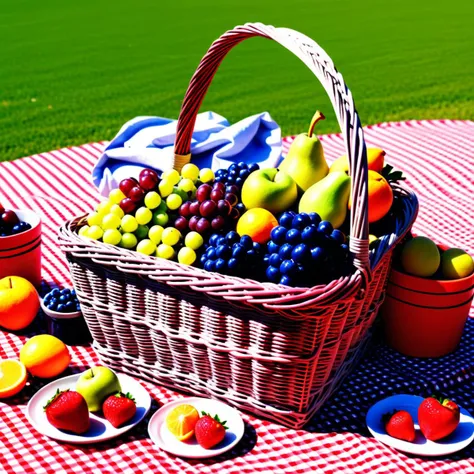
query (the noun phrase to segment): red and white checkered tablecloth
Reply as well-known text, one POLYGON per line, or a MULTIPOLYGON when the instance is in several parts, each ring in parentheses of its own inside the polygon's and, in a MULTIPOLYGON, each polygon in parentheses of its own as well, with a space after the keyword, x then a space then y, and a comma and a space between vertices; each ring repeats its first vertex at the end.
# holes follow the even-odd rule
MULTIPOLYGON (((277 473, 282 472, 303 473, 474 473, 473 448, 458 455, 442 459, 423 459, 402 454, 377 442, 361 429, 350 430, 351 421, 342 409, 351 403, 351 398, 335 396, 327 402, 328 408, 311 430, 291 430, 243 413, 246 424, 245 437, 234 450, 216 459, 200 461, 185 460, 169 455, 153 445, 147 434, 147 422, 143 422, 121 438, 101 444, 86 446, 77 446, 58 443, 39 434, 29 425, 24 413, 26 404, 39 385, 30 384, 15 398, 0 402, 0 472, 13 473, 150 473, 277 473)), ((414 230, 444 244, 463 248, 474 255, 474 205, 474 122, 440 120, 381 124, 364 128, 368 146, 379 146, 386 150, 388 163, 405 172, 407 183, 417 194, 420 200, 420 212, 414 230)), ((43 221, 43 278, 46 286, 70 283, 66 263, 56 241, 57 228, 68 218, 89 211, 99 197, 90 181, 91 168, 104 147, 104 142, 54 151, 0 164, 0 201, 8 207, 32 209, 41 214, 43 221)), ((0 331, 0 358, 17 357, 22 345, 31 334, 17 335, 0 331)), ((72 358, 71 371, 77 372, 99 361, 90 347, 71 347, 72 358)), ((154 400, 153 412, 162 404, 183 396, 172 391, 143 381, 154 400)), ((322 136, 326 157, 330 161, 345 151, 340 134, 322 136)), ((363 414, 354 401, 349 412, 362 421, 363 414)), ((285 139, 285 148, 291 143, 291 139, 285 139)), ((384 398, 382 390, 375 399, 384 398)))

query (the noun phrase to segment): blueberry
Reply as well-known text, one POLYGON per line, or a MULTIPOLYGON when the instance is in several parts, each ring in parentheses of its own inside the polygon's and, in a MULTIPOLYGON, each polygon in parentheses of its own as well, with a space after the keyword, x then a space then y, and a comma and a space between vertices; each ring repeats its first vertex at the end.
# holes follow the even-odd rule
POLYGON ((291 244, 287 243, 284 243, 279 250, 278 254, 282 259, 286 259, 291 257, 291 252, 292 254, 293 247, 291 244))
POLYGON ((201 255, 200 260, 201 264, 204 265, 208 259, 207 255, 206 254, 202 254, 204 255, 201 255))
POLYGON ((301 263, 303 263, 309 259, 311 255, 310 250, 308 246, 304 244, 298 244, 293 250, 291 254, 291 258, 296 262, 301 263))
POLYGON ((223 176, 216 176, 215 179, 216 182, 223 182, 224 180, 223 176))
POLYGON ((280 267, 280 271, 282 274, 289 275, 289 276, 294 275, 298 272, 298 268, 295 262, 289 259, 285 259, 281 264, 280 267))
POLYGON ((341 244, 344 244, 345 240, 345 236, 343 232, 337 229, 334 229, 331 234, 331 238, 335 240, 337 242, 341 244))
POLYGON ((253 242, 250 236, 246 235, 245 235, 241 237, 240 241, 241 245, 247 250, 250 250, 253 246, 253 242))
POLYGON ((240 244, 234 244, 232 252, 232 257, 238 259, 244 258, 246 251, 242 245, 240 244))
POLYGON ((282 245, 281 244, 285 243, 287 230, 286 228, 280 225, 272 229, 271 234, 271 238, 274 243, 282 245))
POLYGON ((253 164, 249 165, 248 170, 249 168, 250 173, 255 171, 259 169, 260 168, 258 164, 256 163, 251 163, 253 164))
POLYGON ((240 241, 240 237, 238 233, 235 231, 230 231, 226 236, 226 240, 229 245, 231 245, 240 241))
POLYGON ((272 282, 278 282, 280 278, 280 272, 278 268, 271 266, 269 266, 266 270, 266 275, 268 279, 272 282))
POLYGON ((226 183, 233 184, 235 180, 233 176, 228 176, 226 179, 226 183))
POLYGON ((245 162, 241 161, 242 162, 238 162, 237 165, 240 169, 247 169, 248 167, 248 166, 245 162))
POLYGON ((60 291, 61 295, 70 295, 71 291, 70 289, 66 288, 65 288, 60 291))
POLYGON ((217 242, 217 241, 220 237, 220 235, 218 234, 213 234, 209 239, 209 244, 212 246, 216 246, 217 242))
POLYGON ((57 298, 53 297, 50 300, 50 304, 52 304, 57 305, 59 301, 58 300, 57 298))
POLYGON ((214 261, 208 259, 204 265, 204 269, 207 271, 211 272, 215 270, 215 265, 214 261))
POLYGON ((262 249, 262 245, 261 244, 257 242, 253 242, 253 250, 255 250, 255 252, 260 253, 262 249))
POLYGON ((56 288, 52 290, 51 293, 52 296, 57 297, 60 295, 60 290, 57 288, 56 288))
POLYGON ((252 259, 250 260, 254 259, 257 255, 256 251, 253 249, 247 251, 247 258, 252 259))
POLYGON ((317 213, 313 212, 312 212, 310 213, 309 214, 310 220, 312 224, 319 225, 320 221, 321 223, 321 219, 320 217, 317 213))
POLYGON ((61 312, 66 312, 66 306, 63 304, 58 304, 57 307, 56 311, 60 312, 63 313, 61 312))
POLYGON ((216 259, 217 258, 216 249, 211 247, 206 251, 207 259, 212 261, 216 259))
POLYGON ((229 173, 233 171, 238 171, 238 164, 234 163, 229 166, 228 171, 229 173))
POLYGON ((275 253, 279 251, 280 247, 279 245, 278 245, 272 241, 270 241, 269 243, 268 241, 267 248, 269 253, 275 253))
POLYGON ((52 297, 52 295, 48 293, 44 298, 44 300, 43 300, 46 305, 51 301, 52 297))
POLYGON ((230 258, 228 262, 228 268, 233 271, 235 271, 238 267, 239 263, 237 259, 235 258, 230 258))
POLYGON ((318 231, 316 226, 315 225, 311 225, 304 228, 301 234, 302 241, 310 245, 316 243, 318 239, 318 231))
POLYGON ((75 305, 75 311, 81 311, 81 308, 79 303, 75 305))
POLYGON ((54 303, 48 303, 50 304, 46 305, 47 308, 52 311, 56 311, 57 307, 58 306, 54 303))
POLYGON ((270 254, 265 254, 263 260, 264 264, 266 265, 270 264, 269 263, 270 254))
POLYGON ((331 235, 332 231, 333 231, 333 227, 331 223, 327 221, 321 221, 321 222, 318 227, 318 230, 323 233, 327 235, 331 235))
POLYGON ((281 216, 279 222, 280 225, 286 227, 287 229, 291 229, 292 225, 293 218, 295 215, 295 213, 290 211, 291 212, 284 212, 281 216))
POLYGON ((66 312, 74 312, 76 307, 76 306, 72 301, 68 301, 70 302, 66 303, 65 308, 66 312))
POLYGON ((235 206, 242 216, 243 213, 245 213, 246 209, 245 205, 241 202, 240 202, 235 205, 237 206, 235 206))
POLYGON ((310 224, 311 222, 309 215, 305 213, 300 213, 295 216, 292 221, 292 228, 294 228, 299 230, 303 230, 306 226, 310 224))
POLYGON ((300 243, 301 239, 301 234, 299 230, 297 229, 291 229, 286 232, 286 242, 291 244, 294 245, 300 243))
POLYGON ((73 288, 70 292, 71 295, 76 296, 76 292, 73 288))
POLYGON ((279 255, 278 253, 273 253, 269 258, 269 264, 275 267, 279 267, 282 261, 282 259, 279 255))
POLYGON ((249 173, 248 169, 241 169, 239 173, 239 177, 242 177, 240 178, 245 179, 249 174, 249 173))
POLYGON ((349 248, 347 244, 342 244, 341 247, 342 250, 346 252, 346 250, 347 252, 349 248))
POLYGON ((324 260, 325 256, 325 252, 326 253, 324 249, 320 247, 316 247, 312 249, 311 250, 311 258, 314 263, 320 263, 324 260))
POLYGON ((235 184, 238 186, 242 186, 244 181, 245 180, 241 177, 237 177, 235 180, 235 184))
POLYGON ((293 286, 293 278, 287 275, 283 275, 280 280, 279 283, 282 285, 289 286, 293 286))
POLYGON ((229 246, 227 245, 219 245, 216 250, 216 254, 219 259, 225 259, 229 258, 231 254, 231 250, 229 246))
POLYGON ((12 234, 17 234, 23 232, 23 230, 20 224, 17 224, 12 227, 12 234))
POLYGON ((62 303, 67 303, 65 302, 69 301, 69 296, 67 295, 60 295, 59 297, 59 301, 62 303))
POLYGON ((236 169, 234 169, 229 172, 229 176, 232 177, 236 178, 238 175, 239 171, 236 169))
POLYGON ((220 271, 224 270, 227 266, 227 261, 222 258, 218 258, 215 263, 215 269, 216 271, 220 271))
POLYGON ((224 236, 219 236, 218 240, 217 238, 216 246, 224 245, 226 242, 226 240, 224 236))

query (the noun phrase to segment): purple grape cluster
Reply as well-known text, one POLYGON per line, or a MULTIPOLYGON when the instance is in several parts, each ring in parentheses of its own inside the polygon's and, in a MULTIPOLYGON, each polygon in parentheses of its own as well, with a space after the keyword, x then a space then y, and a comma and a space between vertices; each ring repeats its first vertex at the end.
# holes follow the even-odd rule
POLYGON ((267 253, 264 258, 266 269, 266 280, 288 286, 312 286, 330 281, 350 272, 349 252, 344 233, 337 229, 334 229, 330 222, 321 220, 320 216, 315 213, 305 214, 307 213, 284 212, 279 219, 279 225, 271 231, 271 239, 267 245, 267 253))
POLYGON ((252 240, 248 235, 241 236, 235 231, 230 231, 225 235, 215 234, 211 235, 210 239, 205 251, 200 258, 200 262, 203 268, 208 271, 212 271, 235 276, 249 277, 256 279, 261 268, 265 252, 264 246, 252 240))

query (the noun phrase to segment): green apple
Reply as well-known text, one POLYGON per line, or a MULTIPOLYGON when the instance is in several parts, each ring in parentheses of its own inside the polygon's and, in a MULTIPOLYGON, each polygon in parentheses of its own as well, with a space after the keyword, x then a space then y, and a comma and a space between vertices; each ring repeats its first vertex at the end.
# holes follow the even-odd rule
POLYGON ((242 188, 242 201, 247 209, 258 208, 263 208, 275 214, 285 211, 293 205, 297 198, 297 185, 293 178, 283 171, 273 168, 270 168, 253 171, 245 181, 242 188))
POLYGON ((116 374, 109 368, 102 366, 99 366, 86 370, 79 378, 76 385, 76 391, 84 397, 88 405, 89 411, 93 412, 100 411, 103 403, 108 396, 121 391, 120 383, 116 374))

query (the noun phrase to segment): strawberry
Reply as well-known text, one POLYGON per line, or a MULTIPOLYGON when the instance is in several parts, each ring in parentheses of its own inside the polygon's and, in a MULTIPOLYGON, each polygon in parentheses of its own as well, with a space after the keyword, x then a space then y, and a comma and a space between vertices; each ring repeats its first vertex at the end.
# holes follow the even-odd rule
POLYGON ((456 403, 450 400, 439 397, 432 396, 425 399, 420 405, 418 412, 418 419, 421 431, 428 440, 435 441, 444 438, 452 433, 458 426, 460 418, 460 410, 456 403))
POLYGON ((212 417, 203 410, 202 415, 196 423, 194 430, 195 436, 200 446, 206 449, 212 448, 223 440, 225 436, 225 432, 227 428, 225 425, 226 421, 221 422, 218 416, 212 417))
POLYGON ((69 431, 78 434, 85 433, 89 428, 89 412, 86 401, 82 395, 74 391, 67 390, 61 391, 58 389, 56 393, 47 403, 43 408, 46 414, 48 421, 55 427, 59 429, 69 431))
POLYGON ((102 408, 105 417, 116 429, 131 419, 136 414, 136 404, 134 399, 131 394, 127 392, 126 394, 121 392, 110 396, 104 401, 102 408))
POLYGON ((395 410, 382 416, 382 421, 388 434, 393 437, 399 439, 411 442, 415 441, 415 431, 413 418, 411 416, 406 410, 395 410))

